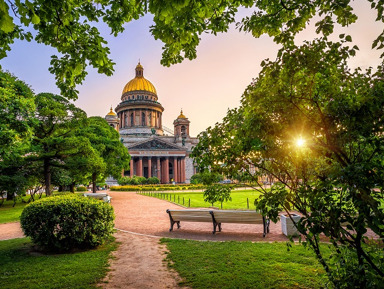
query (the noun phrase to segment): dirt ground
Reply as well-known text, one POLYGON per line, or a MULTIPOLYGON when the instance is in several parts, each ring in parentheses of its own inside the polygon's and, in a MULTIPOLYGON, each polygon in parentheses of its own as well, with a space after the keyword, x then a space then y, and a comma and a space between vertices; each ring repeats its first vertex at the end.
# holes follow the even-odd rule
POLYGON ((163 261, 166 256, 166 250, 165 246, 159 244, 159 239, 151 237, 126 233, 118 231, 115 235, 118 242, 121 242, 119 249, 113 253, 114 257, 111 264, 111 271, 103 281, 109 283, 102 283, 101 288, 122 288, 127 289, 150 288, 160 289, 179 288, 178 284, 181 280, 177 273, 168 269, 166 263, 163 261))

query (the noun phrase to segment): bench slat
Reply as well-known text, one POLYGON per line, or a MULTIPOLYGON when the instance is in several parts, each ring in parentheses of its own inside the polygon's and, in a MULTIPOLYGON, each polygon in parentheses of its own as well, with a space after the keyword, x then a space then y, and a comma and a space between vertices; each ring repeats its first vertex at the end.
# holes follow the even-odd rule
POLYGON ((263 224, 263 219, 262 215, 254 211, 213 211, 214 216, 217 223, 233 223, 252 224, 263 224))
POLYGON ((209 211, 195 210, 179 210, 181 211, 174 210, 170 210, 172 218, 175 221, 182 221, 203 222, 212 222, 212 216, 211 216, 209 211))

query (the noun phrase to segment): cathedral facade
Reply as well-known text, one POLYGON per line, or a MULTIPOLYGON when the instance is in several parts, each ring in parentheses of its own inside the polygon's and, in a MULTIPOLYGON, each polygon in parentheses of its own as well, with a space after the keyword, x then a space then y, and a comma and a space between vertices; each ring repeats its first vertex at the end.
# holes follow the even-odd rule
POLYGON ((193 160, 190 156, 193 146, 197 144, 198 138, 190 136, 189 131, 190 122, 186 116, 181 112, 179 116, 173 122, 174 127, 173 132, 163 126, 162 120, 162 116, 164 109, 158 100, 157 92, 153 84, 148 80, 144 78, 144 71, 143 67, 140 63, 136 66, 135 73, 135 77, 126 84, 122 92, 121 101, 114 110, 116 111, 111 110, 105 117, 106 121, 120 133, 121 140, 128 150, 131 156, 130 169, 122 173, 126 176, 158 177, 162 183, 168 183, 172 182, 181 183, 189 183, 192 175, 196 173, 193 160))

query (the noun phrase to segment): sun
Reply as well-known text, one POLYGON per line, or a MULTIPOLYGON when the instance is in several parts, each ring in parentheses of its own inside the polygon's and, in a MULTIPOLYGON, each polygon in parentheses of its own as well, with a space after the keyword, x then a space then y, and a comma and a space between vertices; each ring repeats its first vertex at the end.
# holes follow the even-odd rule
POLYGON ((299 137, 296 141, 296 146, 300 147, 304 147, 306 142, 305 139, 304 139, 301 137, 299 137))

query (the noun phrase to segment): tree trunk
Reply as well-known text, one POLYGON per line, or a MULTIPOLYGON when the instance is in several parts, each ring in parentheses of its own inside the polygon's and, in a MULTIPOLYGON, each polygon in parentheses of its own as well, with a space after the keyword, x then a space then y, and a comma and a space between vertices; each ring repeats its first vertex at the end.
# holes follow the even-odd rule
POLYGON ((44 159, 44 172, 45 188, 46 194, 47 196, 51 195, 51 190, 50 192, 51 184, 51 176, 49 160, 44 159))
POLYGON ((61 192, 63 191, 63 186, 61 185, 59 185, 59 187, 58 191, 61 192))
POLYGON ((14 193, 12 192, 13 193, 7 192, 7 201, 9 201, 13 200, 14 196, 14 193))
POLYGON ((75 191, 75 183, 71 183, 70 186, 70 190, 73 194, 75 191))
POLYGON ((95 193, 96 193, 96 173, 93 173, 92 176, 92 192, 95 193))

